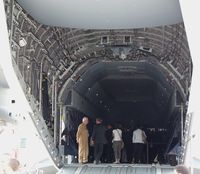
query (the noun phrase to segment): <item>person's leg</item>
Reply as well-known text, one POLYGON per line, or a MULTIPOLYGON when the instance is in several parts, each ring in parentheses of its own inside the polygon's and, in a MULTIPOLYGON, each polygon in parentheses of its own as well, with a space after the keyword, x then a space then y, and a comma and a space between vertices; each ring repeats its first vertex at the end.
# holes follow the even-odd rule
POLYGON ((113 142, 113 148, 115 160, 116 163, 117 160, 117 142, 113 142))
POLYGON ((107 158, 107 154, 106 156, 108 149, 107 151, 108 147, 107 146, 109 145, 105 144, 103 148, 103 152, 101 158, 101 162, 106 163, 107 163, 108 159, 107 158))
POLYGON ((102 155, 103 151, 103 145, 104 144, 100 143, 98 145, 98 150, 96 158, 97 165, 100 161, 100 159, 102 155))
POLYGON ((119 156, 118 157, 118 162, 120 162, 122 154, 122 144, 123 143, 119 142, 118 151, 119 156))
POLYGON ((108 163, 112 163, 114 159, 114 154, 112 146, 112 144, 109 144, 108 148, 109 146, 108 150, 109 148, 108 152, 107 156, 108 154, 108 163))
POLYGON ((136 143, 134 145, 134 163, 138 163, 139 161, 139 156, 138 145, 140 144, 136 143))
POLYGON ((88 140, 84 141, 83 147, 84 145, 83 152, 83 156, 82 154, 83 158, 83 163, 87 163, 88 161, 89 149, 88 145, 88 141, 86 141, 88 140))
POLYGON ((94 146, 94 161, 96 162, 98 150, 98 144, 95 143, 94 146))
POLYGON ((103 153, 101 158, 103 163, 107 163, 108 161, 108 152, 109 154, 108 148, 108 144, 105 144, 103 149, 103 153))
POLYGON ((142 150, 141 155, 142 156, 141 159, 142 157, 141 163, 146 164, 147 162, 147 157, 146 144, 142 144, 142 148, 141 152, 142 150))
POLYGON ((136 144, 134 143, 132 144, 133 150, 133 157, 132 162, 135 163, 136 159, 136 149, 135 151, 136 147, 136 144))
POLYGON ((106 163, 110 163, 113 162, 113 151, 112 144, 109 143, 108 145, 107 143, 104 149, 105 155, 105 161, 106 163))
POLYGON ((119 163, 121 158, 121 142, 120 141, 115 143, 117 143, 117 145, 116 149, 118 150, 116 150, 117 152, 116 162, 119 163))
POLYGON ((84 150, 83 146, 81 142, 79 142, 78 151, 78 161, 79 163, 83 163, 83 156, 84 150))
POLYGON ((134 151, 135 147, 135 145, 136 144, 132 143, 132 156, 131 163, 134 163, 135 161, 135 149, 134 151))
POLYGON ((143 148, 143 144, 142 143, 138 143, 138 162, 141 163, 142 163, 142 156, 143 148))
POLYGON ((126 152, 127 156, 127 162, 130 163, 132 162, 132 144, 128 143, 130 144, 127 144, 126 152))

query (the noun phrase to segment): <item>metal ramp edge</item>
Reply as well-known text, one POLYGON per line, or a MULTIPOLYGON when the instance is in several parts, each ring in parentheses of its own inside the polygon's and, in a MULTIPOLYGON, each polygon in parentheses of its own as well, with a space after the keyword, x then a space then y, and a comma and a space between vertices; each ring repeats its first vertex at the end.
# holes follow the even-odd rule
POLYGON ((71 165, 67 165, 62 168, 58 173, 59 174, 174 174, 175 172, 175 168, 171 166, 165 165, 148 165, 142 164, 138 165, 134 164, 103 164, 97 165, 91 164, 81 165, 77 164, 73 164, 71 165))

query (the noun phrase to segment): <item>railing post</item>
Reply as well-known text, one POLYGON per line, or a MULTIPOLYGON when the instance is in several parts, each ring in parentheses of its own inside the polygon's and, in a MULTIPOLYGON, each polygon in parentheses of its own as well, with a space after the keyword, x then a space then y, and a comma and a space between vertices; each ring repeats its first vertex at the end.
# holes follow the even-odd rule
POLYGON ((59 145, 60 135, 59 136, 60 132, 59 134, 60 129, 59 131, 60 125, 60 115, 58 114, 60 110, 58 110, 57 94, 58 90, 58 84, 57 77, 55 76, 53 76, 52 91, 52 115, 54 118, 54 142, 57 147, 59 145))
POLYGON ((39 86, 40 84, 39 89, 39 111, 43 110, 42 109, 42 77, 43 73, 42 75, 43 69, 43 63, 44 57, 43 57, 40 64, 40 79, 39 86))
POLYGON ((57 147, 58 143, 58 126, 59 128, 58 121, 59 121, 57 109, 57 81, 55 81, 55 85, 54 92, 55 92, 54 97, 54 101, 55 99, 54 104, 54 142, 57 147))
POLYGON ((184 136, 184 124, 183 111, 183 104, 182 102, 180 106, 181 116, 180 114, 181 118, 180 117, 181 120, 181 146, 183 144, 184 136))
POLYGON ((63 130, 62 119, 63 121, 63 117, 65 110, 64 112, 64 108, 62 104, 59 105, 60 109, 60 113, 59 117, 60 115, 59 124, 59 129, 60 127, 59 132, 59 144, 62 142, 60 141, 61 139, 61 135, 63 130))

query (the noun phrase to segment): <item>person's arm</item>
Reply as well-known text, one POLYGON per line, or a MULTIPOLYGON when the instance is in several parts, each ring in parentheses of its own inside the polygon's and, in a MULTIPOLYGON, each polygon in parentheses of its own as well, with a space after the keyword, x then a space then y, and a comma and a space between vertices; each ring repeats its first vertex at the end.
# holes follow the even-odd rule
POLYGON ((61 136, 62 138, 65 134, 66 136, 66 128, 65 128, 62 133, 61 136))
POLYGON ((79 141, 81 134, 81 126, 79 125, 76 135, 76 140, 78 144, 79 142, 79 141))
POLYGON ((95 127, 94 125, 93 130, 91 137, 91 143, 90 141, 91 145, 94 145, 95 141, 96 133, 96 125, 95 127))
POLYGON ((143 135, 146 139, 147 137, 144 131, 143 130, 143 135))
POLYGON ((93 129, 92 136, 91 137, 92 141, 94 141, 96 137, 96 126, 94 126, 93 129))
POLYGON ((135 141, 135 132, 133 132, 132 141, 133 144, 135 141))
POLYGON ((112 130, 112 143, 114 139, 114 131, 116 130, 112 130))
POLYGON ((120 128, 121 136, 121 140, 123 140, 123 133, 121 129, 120 128))
POLYGON ((144 131, 142 131, 142 138, 144 143, 146 144, 147 142, 147 137, 144 131))

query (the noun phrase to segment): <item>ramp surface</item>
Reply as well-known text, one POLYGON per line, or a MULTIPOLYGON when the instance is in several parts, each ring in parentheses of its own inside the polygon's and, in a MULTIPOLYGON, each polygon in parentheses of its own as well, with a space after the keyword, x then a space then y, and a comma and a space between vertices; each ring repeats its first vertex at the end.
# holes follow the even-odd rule
POLYGON ((139 164, 141 165, 129 164, 103 164, 97 165, 91 164, 81 165, 77 164, 73 164, 71 165, 67 165, 61 169, 58 173, 61 174, 174 174, 174 167, 173 167, 166 165, 158 165, 154 166, 150 165, 145 165, 139 164))

